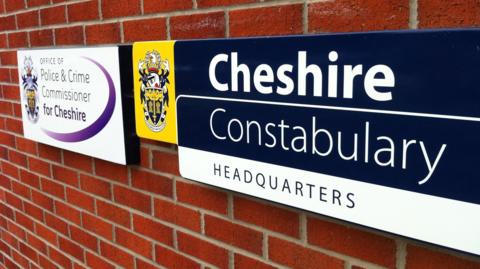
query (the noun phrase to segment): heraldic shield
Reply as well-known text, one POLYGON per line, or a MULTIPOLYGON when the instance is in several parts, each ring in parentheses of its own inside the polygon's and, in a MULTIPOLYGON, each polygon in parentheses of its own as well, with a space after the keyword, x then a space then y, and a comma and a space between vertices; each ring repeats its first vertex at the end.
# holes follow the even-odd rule
POLYGON ((169 77, 169 65, 168 60, 163 60, 157 51, 154 50, 150 52, 147 52, 144 60, 139 60, 138 69, 140 76, 141 85, 140 94, 140 99, 143 106, 144 118, 147 125, 153 132, 158 132, 164 129, 166 124, 165 117, 166 119, 166 107, 169 101, 167 84, 169 84, 168 75, 169 77))
POLYGON ((31 57, 25 57, 24 61, 24 65, 21 76, 22 80, 23 90, 23 98, 25 103, 25 107, 27 114, 29 120, 33 123, 37 122, 39 117, 38 94, 37 75, 35 70, 33 66, 33 61, 31 57))
POLYGON ((35 89, 29 88, 31 89, 26 89, 27 107, 28 113, 33 115, 36 111, 37 106, 36 99, 36 94, 35 89))

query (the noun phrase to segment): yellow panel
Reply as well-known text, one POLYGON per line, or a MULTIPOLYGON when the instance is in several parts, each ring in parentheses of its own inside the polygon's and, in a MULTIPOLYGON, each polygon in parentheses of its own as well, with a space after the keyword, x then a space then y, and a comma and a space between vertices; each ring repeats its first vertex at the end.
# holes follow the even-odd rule
POLYGON ((157 41, 155 42, 138 42, 134 43, 133 48, 134 88, 136 132, 139 137, 171 143, 177 144, 176 121, 175 94, 174 50, 175 41, 157 41))

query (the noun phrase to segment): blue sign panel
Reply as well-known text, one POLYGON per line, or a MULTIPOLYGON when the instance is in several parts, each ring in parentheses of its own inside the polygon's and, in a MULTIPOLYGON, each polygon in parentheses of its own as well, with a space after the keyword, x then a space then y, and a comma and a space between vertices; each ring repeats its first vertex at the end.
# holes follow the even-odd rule
POLYGON ((480 30, 458 30, 454 31, 411 31, 197 41, 176 41, 175 46, 175 79, 177 98, 177 120, 180 168, 184 177, 397 234, 480 255, 480 174, 477 166, 480 160, 480 30))

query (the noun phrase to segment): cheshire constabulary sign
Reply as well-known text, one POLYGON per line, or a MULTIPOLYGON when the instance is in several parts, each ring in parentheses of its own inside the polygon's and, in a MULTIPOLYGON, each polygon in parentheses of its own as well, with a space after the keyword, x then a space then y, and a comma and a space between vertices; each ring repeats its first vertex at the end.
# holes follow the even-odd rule
POLYGON ((19 66, 18 73, 19 74, 22 117, 25 137, 39 142, 102 159, 122 164, 138 162, 139 141, 133 130, 134 125, 133 118, 124 117, 132 112, 133 100, 128 92, 132 87, 131 46, 116 46, 111 47, 32 50, 20 50, 17 54, 19 66))
POLYGON ((158 51, 159 59, 165 55, 175 55, 175 65, 169 65, 169 76, 175 76, 175 82, 180 173, 187 178, 389 232, 480 255, 480 96, 480 30, 450 31, 388 32, 223 40, 178 41, 158 51))

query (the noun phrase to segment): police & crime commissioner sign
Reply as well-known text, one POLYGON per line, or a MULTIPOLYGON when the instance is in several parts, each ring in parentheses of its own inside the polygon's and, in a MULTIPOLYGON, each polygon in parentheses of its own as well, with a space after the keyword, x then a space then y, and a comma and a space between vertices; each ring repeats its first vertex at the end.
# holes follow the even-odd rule
POLYGON ((459 30, 455 31, 409 31, 243 39, 192 41, 178 41, 174 44, 175 66, 169 68, 175 75, 180 175, 194 180, 404 236, 480 255, 480 173, 478 169, 480 145, 480 30, 459 30))
MULTIPOLYGON (((129 134, 129 127, 125 128, 121 102, 129 101, 123 98, 122 89, 129 85, 122 85, 120 77, 121 69, 119 61, 120 51, 131 52, 128 47, 99 47, 93 48, 31 50, 20 50, 17 54, 19 66, 19 73, 21 104, 24 133, 25 137, 43 143, 106 160, 122 164, 128 163, 138 158, 134 149, 138 147, 138 140, 129 134)), ((131 64, 122 68, 131 71, 131 64)))

